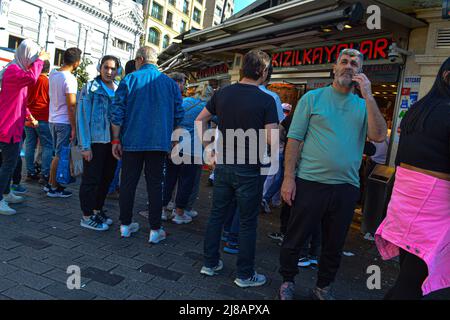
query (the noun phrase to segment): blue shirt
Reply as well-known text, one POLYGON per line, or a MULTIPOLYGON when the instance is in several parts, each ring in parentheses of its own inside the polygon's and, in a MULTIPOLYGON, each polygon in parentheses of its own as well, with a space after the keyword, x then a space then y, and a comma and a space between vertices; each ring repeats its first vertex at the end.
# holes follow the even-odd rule
POLYGON ((297 176, 302 179, 327 184, 351 184, 359 188, 359 172, 367 131, 367 113, 365 100, 353 94, 342 94, 330 86, 307 92, 301 99, 295 111, 289 131, 288 138, 304 141, 304 144, 298 166, 297 176))
POLYGON ((121 140, 124 151, 157 151, 168 152, 171 148, 171 136, 174 129, 180 122, 184 115, 184 111, 182 107, 182 98, 180 90, 177 83, 159 71, 156 66, 150 64, 146 64, 136 71, 126 76, 121 82, 116 92, 113 105, 111 107, 111 121, 113 125, 121 126, 121 140))
POLYGON ((109 88, 103 81, 100 81, 101 84, 103 88, 109 97, 111 97, 111 98, 115 96, 115 90, 117 89, 115 83, 114 85, 114 89, 109 88))
POLYGON ((180 139, 184 154, 193 155, 197 157, 202 157, 203 148, 202 147, 202 143, 199 138, 197 130, 195 130, 195 120, 202 110, 206 106, 207 102, 193 97, 188 97, 183 100, 183 108, 185 112, 184 117, 178 126, 189 132, 189 140, 180 139), (190 147, 186 146, 189 142, 190 147), (197 149, 195 149, 195 144, 197 145, 197 149))
POLYGON ((276 105, 278 117, 279 122, 281 122, 285 117, 283 110, 281 99, 279 98, 278 94, 274 92, 267 89, 264 85, 260 85, 259 88, 261 90, 266 93, 270 95, 274 98, 276 105))

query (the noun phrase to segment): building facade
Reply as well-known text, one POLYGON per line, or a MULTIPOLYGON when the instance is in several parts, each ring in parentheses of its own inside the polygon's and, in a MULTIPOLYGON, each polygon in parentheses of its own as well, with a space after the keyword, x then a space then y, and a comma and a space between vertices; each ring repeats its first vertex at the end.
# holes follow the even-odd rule
POLYGON ((202 29, 205 10, 205 3, 211 0, 146 0, 144 3, 144 12, 145 38, 143 42, 157 50, 158 53, 161 52, 169 46, 179 34, 183 33, 191 29, 202 29))
POLYGON ((206 28, 213 26, 219 25, 225 20, 232 16, 234 12, 234 0, 207 0, 206 3, 206 11, 205 11, 203 27, 206 28))
POLYGON ((404 115, 414 101, 421 98, 427 94, 436 80, 436 76, 441 65, 450 55, 450 20, 443 18, 442 8, 438 7, 427 8, 414 10, 417 17, 427 22, 427 26, 420 28, 413 29, 410 34, 407 48, 410 54, 406 59, 404 74, 402 80, 402 94, 399 96, 394 116, 395 121, 391 139, 392 143, 389 162, 390 166, 394 166, 396 157, 400 134, 398 129, 404 115))
POLYGON ((97 62, 103 55, 108 54, 117 56, 123 64, 132 59, 139 46, 141 36, 144 32, 143 25, 143 14, 142 1, 124 0, 98 0, 94 1, 76 0, 0 0, 0 47, 8 47, 14 50, 23 39, 30 38, 34 40, 43 48, 50 52, 52 65, 61 65, 64 51, 71 47, 78 47, 83 51, 84 57, 89 58, 94 64, 88 70, 92 75, 96 75, 95 66, 97 62))

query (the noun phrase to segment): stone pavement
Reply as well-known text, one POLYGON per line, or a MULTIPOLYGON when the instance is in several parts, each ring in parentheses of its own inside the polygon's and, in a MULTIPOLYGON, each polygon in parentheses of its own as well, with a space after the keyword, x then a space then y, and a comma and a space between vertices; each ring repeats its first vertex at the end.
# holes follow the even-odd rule
MULTIPOLYGON (((130 239, 120 239, 118 227, 118 201, 107 200, 107 208, 115 223, 109 231, 101 233, 79 227, 80 215, 77 184, 67 188, 75 193, 70 199, 55 199, 47 198, 38 184, 24 184, 29 190, 26 203, 13 206, 19 213, 12 217, 0 216, 0 299, 74 299, 78 300, 105 299, 197 299, 201 300, 222 299, 252 299, 257 300, 274 299, 281 280, 278 272, 279 246, 267 237, 267 233, 278 230, 278 210, 269 215, 261 215, 259 219, 256 265, 257 271, 266 275, 269 283, 260 288, 242 289, 233 285, 236 257, 223 253, 224 268, 220 275, 211 278, 198 274, 202 264, 203 235, 209 212, 212 190, 207 184, 207 175, 203 175, 197 209, 200 214, 191 224, 182 226, 164 223, 169 235, 167 240, 157 245, 147 244, 149 228, 146 219, 136 213, 145 208, 146 196, 144 184, 141 178, 135 202, 135 220, 141 224, 141 230, 130 239), (68 290, 66 284, 68 276, 66 269, 74 264, 81 268, 82 286, 81 290, 68 290)), ((380 299, 393 282, 397 268, 395 262, 381 262, 373 243, 364 240, 358 230, 352 229, 349 235, 345 250, 356 254, 350 257, 344 256, 334 290, 336 297, 340 299, 380 299), (368 290, 366 284, 366 268, 373 264, 379 265, 382 272, 382 290, 368 290)), ((316 270, 302 269, 297 279, 297 293, 299 298, 308 299, 308 289, 314 285, 316 270)))

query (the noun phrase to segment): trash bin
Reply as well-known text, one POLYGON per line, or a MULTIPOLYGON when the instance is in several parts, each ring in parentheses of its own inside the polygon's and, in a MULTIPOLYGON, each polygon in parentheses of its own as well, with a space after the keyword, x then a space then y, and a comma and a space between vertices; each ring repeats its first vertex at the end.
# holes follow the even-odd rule
POLYGON ((364 234, 369 233, 373 235, 386 215, 387 207, 391 196, 395 174, 395 168, 384 165, 377 164, 370 174, 368 178, 365 194, 364 201, 361 230, 364 234))

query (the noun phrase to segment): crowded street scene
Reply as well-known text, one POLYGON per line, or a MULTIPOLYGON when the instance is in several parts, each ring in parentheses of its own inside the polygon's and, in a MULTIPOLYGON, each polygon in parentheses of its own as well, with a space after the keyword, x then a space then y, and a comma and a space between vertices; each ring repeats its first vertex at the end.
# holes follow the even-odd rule
POLYGON ((85 0, 0 0, 0 300, 154 300, 193 301, 168 312, 202 317, 275 314, 269 301, 302 300, 450 300, 450 0, 102 0, 92 3, 85 0), (202 307, 215 301, 237 301, 216 310, 202 307))

